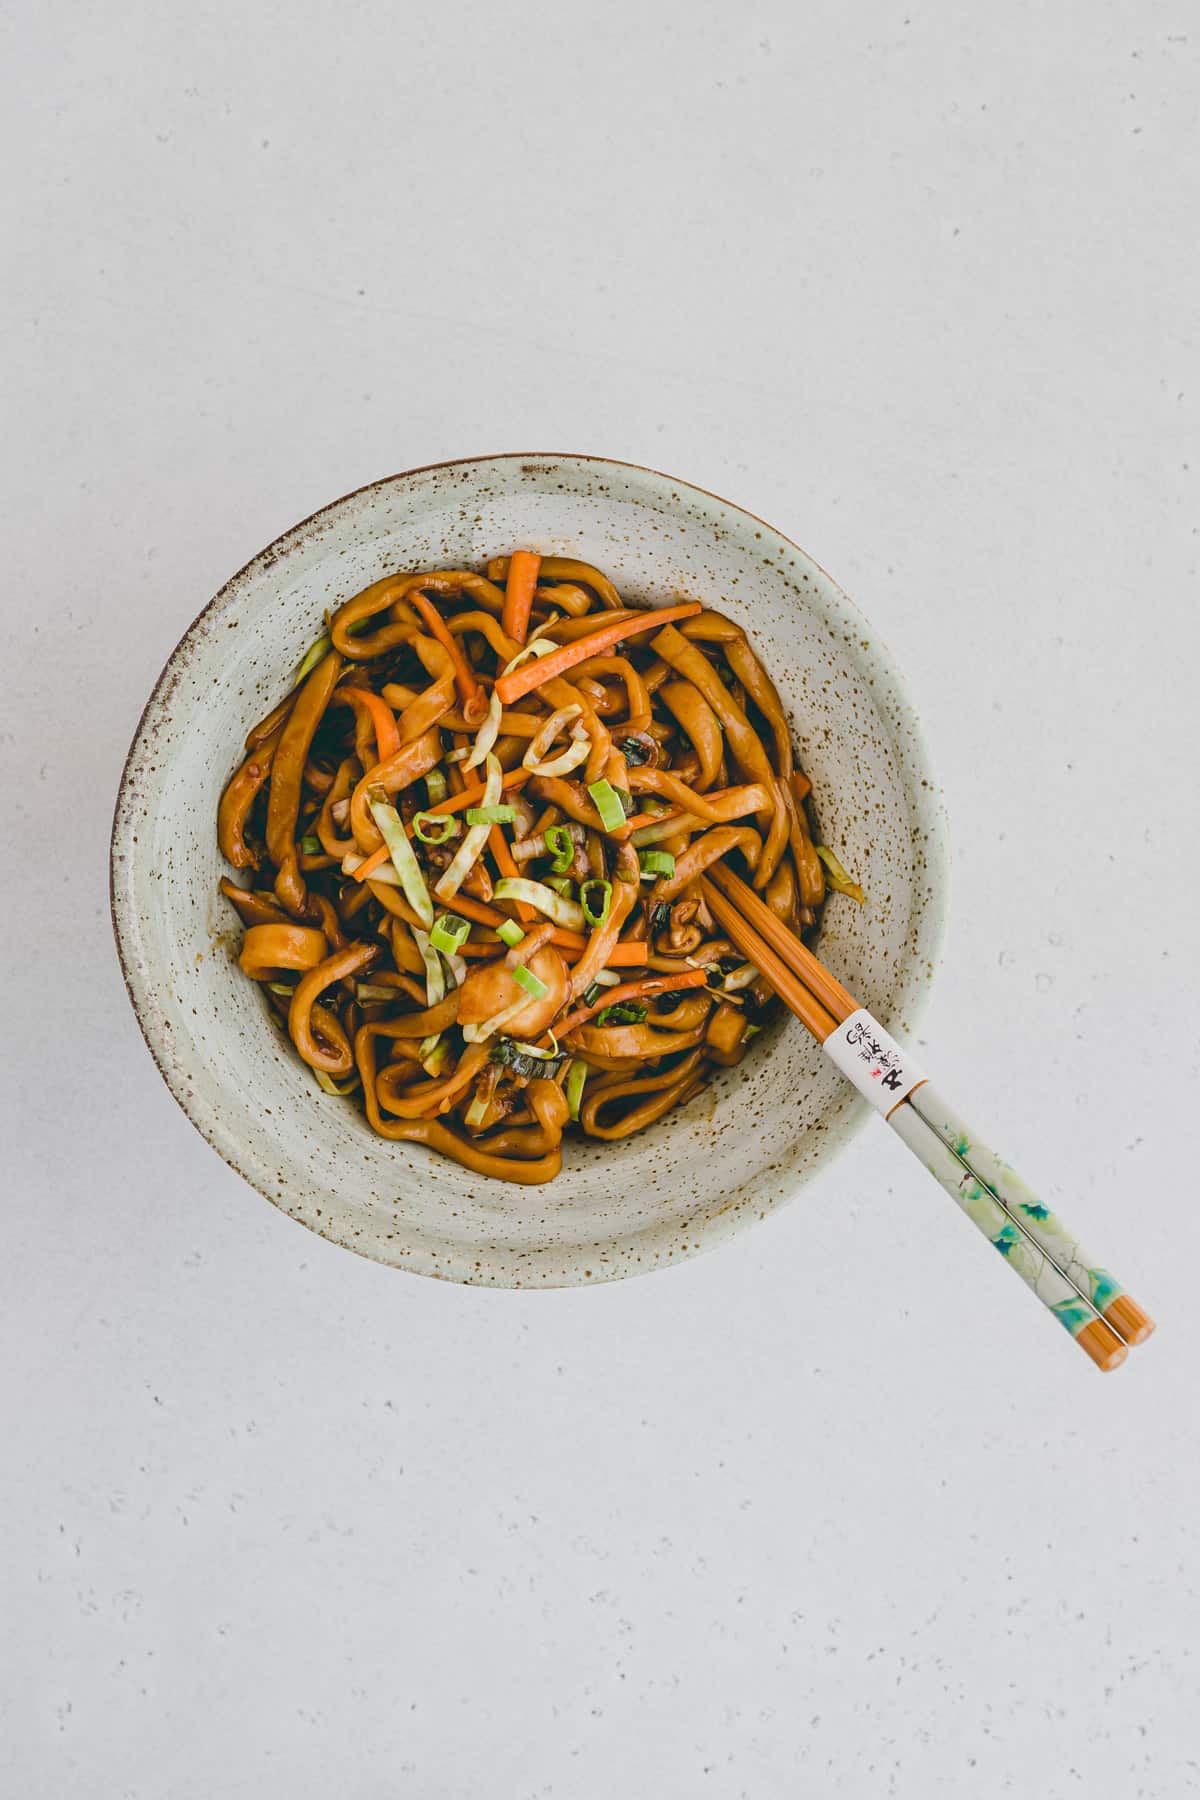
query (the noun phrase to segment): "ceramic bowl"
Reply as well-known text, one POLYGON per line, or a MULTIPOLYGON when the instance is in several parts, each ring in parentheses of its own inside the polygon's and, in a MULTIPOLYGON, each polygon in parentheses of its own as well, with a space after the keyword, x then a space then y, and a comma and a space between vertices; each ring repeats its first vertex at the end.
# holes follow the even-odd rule
POLYGON ((511 454, 403 472, 337 500, 268 547, 218 593, 183 637, 155 686, 128 754, 112 837, 112 904, 119 953, 141 1030, 172 1094, 207 1141, 265 1197, 317 1234, 386 1264, 465 1283, 520 1287, 585 1284, 651 1270, 706 1249, 799 1194, 861 1126, 868 1113, 790 1015, 696 1100, 639 1136, 618 1144, 569 1143, 560 1177, 541 1188, 487 1181, 416 1146, 380 1141, 351 1103, 323 1094, 269 1021, 261 995, 236 969, 239 924, 217 890, 216 804, 249 727, 287 691, 297 659, 322 628, 323 614, 389 570, 477 565, 517 545, 582 558, 606 570, 624 594, 651 604, 689 596, 714 604, 744 625, 782 693, 813 788, 820 833, 869 891, 866 909, 835 896, 824 911, 819 950, 832 969, 886 1025, 910 1029, 934 970, 946 876, 940 803, 911 706, 877 634, 827 574, 794 544, 748 512, 663 474, 597 457, 511 454))

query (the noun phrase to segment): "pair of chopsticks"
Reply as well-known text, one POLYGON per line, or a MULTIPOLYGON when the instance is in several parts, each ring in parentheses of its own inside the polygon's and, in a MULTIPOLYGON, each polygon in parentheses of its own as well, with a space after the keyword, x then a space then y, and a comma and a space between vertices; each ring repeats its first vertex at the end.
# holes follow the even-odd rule
POLYGON ((1066 1226, 953 1110, 912 1059, 746 884, 720 862, 699 883, 711 914, 836 1063, 1102 1371, 1117 1367, 1154 1329, 1153 1321, 1107 1270, 1094 1262, 1066 1226))

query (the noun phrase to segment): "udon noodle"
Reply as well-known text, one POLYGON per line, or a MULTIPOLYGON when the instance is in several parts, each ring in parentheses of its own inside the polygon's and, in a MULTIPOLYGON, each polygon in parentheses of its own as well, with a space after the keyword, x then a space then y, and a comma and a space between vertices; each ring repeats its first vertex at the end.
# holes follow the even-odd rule
POLYGON ((343 604, 300 664, 294 688, 252 731, 219 805, 218 840, 225 859, 251 886, 220 882, 246 927, 239 960, 323 1090, 352 1097, 381 1137, 424 1144, 482 1175, 539 1184, 560 1172, 564 1134, 616 1141, 649 1126, 696 1095, 716 1068, 738 1064, 775 1004, 770 989, 715 926, 696 881, 714 862, 725 858, 795 932, 812 929, 829 885, 859 892, 812 833, 808 797, 778 693, 740 626, 693 601, 647 612, 627 605, 601 571, 573 560, 518 551, 479 572, 448 570, 390 575, 343 604))

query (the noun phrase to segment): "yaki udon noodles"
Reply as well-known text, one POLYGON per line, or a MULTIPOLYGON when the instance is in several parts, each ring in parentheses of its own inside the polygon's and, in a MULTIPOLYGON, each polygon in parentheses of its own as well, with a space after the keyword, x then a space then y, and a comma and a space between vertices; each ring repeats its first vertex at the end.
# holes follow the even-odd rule
POLYGON ((797 933, 814 926, 828 883, 861 897, 829 851, 813 842, 805 807, 811 785, 798 768, 779 695, 740 626, 692 601, 649 612, 629 606, 596 568, 520 550, 477 573, 458 570, 390 575, 342 605, 300 664, 294 688, 246 738, 247 757, 226 786, 217 815, 220 850, 254 885, 220 884, 246 925, 239 967, 261 987, 296 1051, 326 1092, 353 1097, 379 1135, 424 1144, 480 1174, 537 1184, 559 1173, 565 1132, 612 1141, 648 1127, 703 1088, 714 1068, 739 1063, 774 1003, 771 990, 714 925, 697 880, 724 858, 797 933))

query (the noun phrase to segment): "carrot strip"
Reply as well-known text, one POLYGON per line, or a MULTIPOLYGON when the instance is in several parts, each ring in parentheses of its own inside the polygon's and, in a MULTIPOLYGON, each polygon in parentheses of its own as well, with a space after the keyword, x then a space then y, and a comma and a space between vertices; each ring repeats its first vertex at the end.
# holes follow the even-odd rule
POLYGON ((376 740, 378 761, 383 762, 400 750, 401 744, 398 728, 393 712, 380 695, 369 689, 355 685, 347 685, 334 691, 356 707, 361 705, 370 717, 376 740))
MULTIPOLYGON (((455 813, 474 805, 482 799, 485 790, 483 782, 478 782, 464 788, 461 792, 449 795, 443 800, 426 809, 429 813, 437 814, 455 813)), ((502 792, 516 791, 532 778, 532 771, 521 769, 504 775, 502 792)))
MULTIPOLYGON (((477 923, 494 929, 511 916, 494 907, 475 900, 459 891, 446 906, 446 910, 477 923)), ((637 967, 646 965, 649 947, 642 941, 629 941, 615 945, 607 961, 610 967, 637 967)), ((568 961, 575 961, 587 949, 589 940, 581 934, 555 927, 548 941, 566 952, 568 961)))
MULTIPOLYGON (((566 1020, 555 1024, 556 1035, 563 1036, 607 1007, 627 1000, 679 990, 707 986, 707 974, 702 968, 675 975, 646 977, 609 988, 593 1003, 582 1007, 569 1014, 566 1020)), ((615 958, 609 957, 610 964, 615 963, 615 958)))
POLYGON ((676 606, 639 612, 636 617, 619 620, 576 642, 564 644, 544 658, 525 664, 498 679, 495 686, 503 705, 507 706, 580 662, 605 651, 624 639, 695 615, 704 609, 696 602, 686 602, 676 606))
POLYGON ((634 815, 626 819, 624 827, 625 835, 650 825, 665 824, 681 816, 679 809, 673 809, 663 813, 644 813, 634 815))
POLYGON ((537 583, 541 557, 531 551, 517 550, 511 557, 508 570, 502 618, 503 629, 510 638, 523 645, 526 639, 532 602, 537 583))
POLYGON ((450 632, 437 609, 426 596, 414 587, 406 592, 405 598, 417 611, 431 634, 440 642, 450 655, 454 666, 456 687, 462 702, 465 717, 477 724, 481 721, 486 707, 486 700, 460 645, 450 632))
POLYGON ((391 858, 388 846, 384 844, 361 863, 354 873, 354 879, 360 882, 365 881, 391 858))
MULTIPOLYGON (((623 967, 644 967, 648 959, 648 945, 642 940, 629 940, 624 942, 618 942, 609 953, 605 966, 614 968, 623 967)), ((573 947, 568 949, 566 960, 571 961, 578 960, 573 947)), ((579 947, 578 956, 582 954, 587 945, 579 947)))
POLYGON ((464 895, 460 890, 447 905, 448 910, 474 922, 494 928, 503 922, 507 915, 495 908, 464 895))

